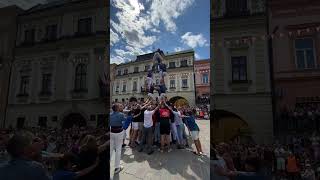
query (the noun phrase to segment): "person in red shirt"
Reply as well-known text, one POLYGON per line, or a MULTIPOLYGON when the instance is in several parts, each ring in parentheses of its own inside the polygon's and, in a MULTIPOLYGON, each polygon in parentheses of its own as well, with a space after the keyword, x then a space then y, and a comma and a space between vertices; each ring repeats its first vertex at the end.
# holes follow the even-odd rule
POLYGON ((160 107, 157 113, 159 113, 160 130, 161 140, 161 144, 160 151, 163 152, 164 150, 165 145, 167 145, 168 151, 169 152, 173 150, 170 147, 170 128, 171 128, 170 124, 171 112, 167 106, 166 105, 164 101, 161 101, 160 103, 160 107))

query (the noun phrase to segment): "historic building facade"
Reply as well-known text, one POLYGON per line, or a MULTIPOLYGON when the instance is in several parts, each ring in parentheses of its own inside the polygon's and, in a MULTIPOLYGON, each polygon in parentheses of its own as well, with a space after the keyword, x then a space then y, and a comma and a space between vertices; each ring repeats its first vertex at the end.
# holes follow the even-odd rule
POLYGON ((273 125, 272 106, 270 82, 267 41, 262 40, 255 38, 267 34, 267 18, 265 4, 265 0, 216 0, 212 3, 213 13, 211 17, 213 42, 211 55, 213 55, 211 68, 212 72, 212 94, 211 99, 214 99, 214 117, 212 127, 211 134, 215 141, 226 141, 238 137, 252 137, 256 142, 265 143, 271 143, 273 136, 273 125))
MULTIPOLYGON (((195 94, 194 71, 194 51, 192 50, 190 51, 183 51, 164 55, 165 62, 164 62, 167 66, 167 75, 165 78, 165 82, 168 90, 166 94, 168 98, 172 100, 172 101, 181 100, 181 102, 185 100, 187 101, 189 105, 195 105, 195 94)), ((152 60, 154 53, 151 53, 142 55, 136 57, 138 58, 134 61, 117 65, 114 71, 115 73, 115 78, 113 82, 112 101, 115 102, 130 101, 131 97, 137 100, 143 100, 147 97, 145 92, 143 92, 143 86, 144 88, 147 72, 147 70, 152 66, 154 62, 152 60)), ((157 85, 160 81, 160 77, 156 74, 154 78, 157 85)), ((157 94, 156 90, 153 94, 157 94)))
POLYGON ((7 100, 8 95, 10 74, 12 68, 13 58, 14 49, 17 30, 16 26, 18 14, 22 12, 23 10, 16 6, 9 6, 7 7, 0 8, 0 17, 6 17, 1 19, 0 26, 0 81, 0 127, 3 127, 7 114, 6 110, 7 108, 8 98, 7 100))
MULTIPOLYGON (((270 27, 269 31, 274 33, 274 37, 272 41, 273 53, 273 62, 274 84, 276 92, 276 111, 278 116, 281 117, 281 112, 288 111, 293 111, 297 104, 306 103, 320 103, 320 73, 319 69, 320 65, 320 2, 315 0, 307 3, 302 0, 288 0, 278 1, 272 0, 270 3, 270 27)), ((287 130, 296 130, 292 121, 286 122, 286 118, 278 118, 276 131, 279 132, 287 133, 287 130)))
POLYGON ((59 1, 46 4, 40 4, 30 9, 19 15, 18 20, 18 29, 13 67, 11 78, 8 110, 8 116, 6 120, 5 126, 20 127, 26 126, 33 127, 39 126, 48 127, 63 127, 68 128, 74 124, 91 126, 104 125, 107 117, 106 103, 107 79, 106 75, 107 67, 107 60, 105 47, 107 40, 107 35, 106 31, 108 14, 107 9, 107 4, 103 0, 87 1, 59 1))
POLYGON ((195 72, 194 70, 195 75, 196 93, 196 103, 199 104, 209 104, 210 102, 210 60, 208 59, 204 59, 206 60, 198 60, 194 62, 194 66, 195 72))

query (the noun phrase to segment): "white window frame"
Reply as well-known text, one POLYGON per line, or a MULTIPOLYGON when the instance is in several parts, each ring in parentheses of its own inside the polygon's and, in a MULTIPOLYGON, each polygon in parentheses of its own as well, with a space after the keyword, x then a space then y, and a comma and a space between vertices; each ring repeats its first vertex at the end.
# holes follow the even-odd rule
POLYGON ((307 69, 316 69, 317 67, 317 59, 316 54, 315 41, 313 37, 310 37, 306 36, 308 37, 295 38, 294 41, 294 51, 295 61, 296 69, 300 70, 307 69), (311 49, 310 48, 298 49, 296 47, 296 40, 300 40, 298 39, 311 39, 313 44, 313 48, 311 49), (298 67, 297 58, 297 56, 296 51, 299 50, 303 50, 304 52, 304 60, 305 68, 302 68, 304 69, 298 67), (306 54, 306 50, 312 50, 313 50, 314 62, 314 68, 309 68, 307 62, 306 54))

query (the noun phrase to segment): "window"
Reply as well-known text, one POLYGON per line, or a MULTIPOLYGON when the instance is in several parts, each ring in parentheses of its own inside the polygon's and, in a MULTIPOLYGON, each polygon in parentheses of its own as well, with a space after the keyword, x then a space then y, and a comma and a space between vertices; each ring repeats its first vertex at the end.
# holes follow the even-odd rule
POLYGON ((187 61, 188 60, 181 60, 180 65, 181 63, 181 67, 187 67, 188 66, 187 61))
POLYGON ((170 88, 173 88, 174 90, 175 86, 175 80, 170 80, 170 88))
POLYGON ((123 86, 122 90, 123 88, 122 92, 126 92, 126 82, 125 84, 124 82, 123 86))
POLYGON ((81 91, 86 90, 86 80, 87 70, 87 66, 85 64, 81 63, 76 66, 75 83, 75 90, 77 91, 81 91))
POLYGON ((124 75, 127 75, 128 73, 128 69, 125 69, 124 71, 124 75))
POLYGON ((52 122, 57 122, 58 121, 58 117, 56 116, 52 116, 52 122))
POLYGON ((138 73, 139 71, 139 67, 134 67, 134 73, 138 73))
POLYGON ((43 74, 42 77, 42 88, 41 93, 48 94, 52 93, 51 92, 51 81, 52 77, 51 79, 52 75, 50 74, 43 74))
POLYGON ((115 99, 115 102, 118 102, 118 99, 115 99))
POLYGON ((245 14, 248 12, 247 4, 247 0, 226 0, 226 15, 231 16, 235 16, 245 14))
POLYGON ((25 117, 18 117, 17 120, 16 126, 19 130, 20 129, 24 127, 25 120, 25 117))
POLYGON ((35 29, 28 29, 30 30, 25 30, 25 37, 24 42, 27 43, 34 43, 35 39, 35 29))
POLYGON ((121 74, 121 70, 118 70, 118 71, 117 75, 120 76, 121 74))
POLYGON ((182 88, 188 88, 188 79, 182 79, 182 88))
POLYGON ((306 69, 315 68, 316 64, 315 66, 314 46, 313 39, 311 38, 305 38, 301 39, 296 39, 295 41, 296 65, 298 69, 306 69))
POLYGON ((175 68, 176 67, 175 62, 169 62, 169 68, 175 68))
POLYGON ((38 120, 38 126, 41 127, 45 127, 43 128, 47 127, 47 117, 45 116, 40 116, 38 120))
POLYGON ((29 81, 29 76, 23 76, 21 77, 20 86, 20 93, 18 94, 23 95, 27 96, 28 95, 29 81))
POLYGON ((150 65, 146 65, 145 67, 145 71, 148 71, 150 69, 150 65))
POLYGON ((207 73, 203 74, 202 75, 202 83, 204 84, 208 84, 209 82, 209 77, 207 73))
POLYGON ((133 91, 137 91, 137 82, 135 80, 133 83, 133 91))
POLYGON ((57 37, 57 25, 50 25, 46 27, 46 38, 44 39, 49 40, 55 40, 57 37))
POLYGON ((119 92, 119 87, 120 89, 119 84, 120 83, 117 83, 116 88, 116 92, 119 92))
POLYGON ((96 115, 90 115, 90 121, 94 122, 95 120, 96 122, 96 115))
POLYGON ((79 19, 78 22, 78 34, 90 34, 92 31, 92 18, 85 18, 83 19, 79 19))
POLYGON ((232 81, 246 81, 247 79, 247 63, 246 56, 239 56, 235 57, 231 57, 232 65, 232 81))

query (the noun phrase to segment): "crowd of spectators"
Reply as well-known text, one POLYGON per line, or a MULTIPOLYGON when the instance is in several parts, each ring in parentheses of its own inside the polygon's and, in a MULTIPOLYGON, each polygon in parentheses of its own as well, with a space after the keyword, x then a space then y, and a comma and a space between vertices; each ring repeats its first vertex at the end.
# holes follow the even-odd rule
POLYGON ((99 129, 84 127, 75 127, 68 129, 40 128, 28 128, 16 130, 12 129, 2 129, 0 137, 0 148, 1 156, 0 179, 13 179, 18 180, 27 179, 48 180, 46 179, 60 180, 79 179, 83 180, 88 179, 108 179, 109 175, 109 134, 106 129, 99 128, 99 129))

